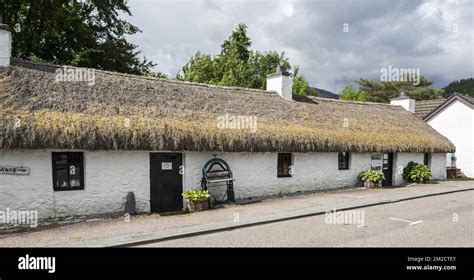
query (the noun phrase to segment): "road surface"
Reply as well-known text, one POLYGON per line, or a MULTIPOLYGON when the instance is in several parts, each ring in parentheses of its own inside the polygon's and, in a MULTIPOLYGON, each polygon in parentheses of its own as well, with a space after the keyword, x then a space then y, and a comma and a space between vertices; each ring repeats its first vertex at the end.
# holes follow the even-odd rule
POLYGON ((215 233, 142 245, 139 247, 361 247, 474 247, 474 191, 461 192, 423 198, 342 212, 337 211, 331 215, 321 215, 262 225, 215 233))

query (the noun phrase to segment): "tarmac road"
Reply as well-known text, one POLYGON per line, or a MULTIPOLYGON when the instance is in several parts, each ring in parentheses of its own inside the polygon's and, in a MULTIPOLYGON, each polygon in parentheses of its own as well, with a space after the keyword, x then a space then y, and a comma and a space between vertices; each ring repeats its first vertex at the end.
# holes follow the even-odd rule
POLYGON ((395 203, 357 209, 344 212, 336 212, 331 215, 323 215, 315 216, 215 233, 142 245, 139 247, 474 247, 474 191, 461 192, 428 197, 395 203))

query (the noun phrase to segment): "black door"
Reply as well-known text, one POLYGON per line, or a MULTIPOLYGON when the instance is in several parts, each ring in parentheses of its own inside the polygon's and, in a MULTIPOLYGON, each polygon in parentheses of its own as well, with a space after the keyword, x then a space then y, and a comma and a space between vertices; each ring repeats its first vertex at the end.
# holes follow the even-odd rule
POLYGON ((182 175, 180 171, 182 163, 182 154, 176 153, 150 153, 150 194, 151 212, 165 212, 178 211, 182 210, 183 205, 182 190, 183 192, 182 183, 182 175))
POLYGON ((383 155, 382 170, 384 174, 385 178, 386 179, 382 181, 382 186, 390 186, 392 185, 392 181, 393 161, 393 153, 384 153, 383 155))

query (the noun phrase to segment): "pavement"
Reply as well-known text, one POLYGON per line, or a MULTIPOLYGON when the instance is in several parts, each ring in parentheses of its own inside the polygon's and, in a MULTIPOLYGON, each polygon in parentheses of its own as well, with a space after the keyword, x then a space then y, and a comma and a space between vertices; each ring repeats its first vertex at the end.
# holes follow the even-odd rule
POLYGON ((0 247, 108 247, 135 246, 152 242, 164 241, 193 236, 243 228, 324 214, 335 209, 340 211, 393 203, 408 200, 456 192, 461 192, 471 197, 474 189, 474 181, 447 181, 439 184, 415 185, 402 188, 380 189, 359 189, 329 193, 318 193, 268 199, 259 203, 243 205, 227 205, 222 208, 197 213, 162 216, 156 214, 135 216, 129 219, 123 218, 87 221, 81 223, 19 234, 0 236, 0 247))

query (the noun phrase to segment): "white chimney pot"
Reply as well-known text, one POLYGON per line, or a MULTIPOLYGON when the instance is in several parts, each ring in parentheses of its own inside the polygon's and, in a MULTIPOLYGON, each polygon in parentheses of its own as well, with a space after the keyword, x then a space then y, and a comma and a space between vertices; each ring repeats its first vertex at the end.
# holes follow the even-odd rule
POLYGON ((3 24, 0 24, 0 67, 7 67, 10 65, 11 49, 11 45, 12 41, 11 34, 7 25, 3 24))
POLYGON ((401 106, 408 111, 414 113, 415 111, 415 100, 410 98, 411 97, 406 96, 404 92, 401 92, 400 96, 396 98, 392 99, 391 98, 390 104, 393 105, 397 106, 401 106))
POLYGON ((277 73, 267 76, 266 85, 266 90, 269 91, 276 91, 283 99, 288 100, 292 100, 292 77, 289 73, 285 72, 277 72, 277 73))

